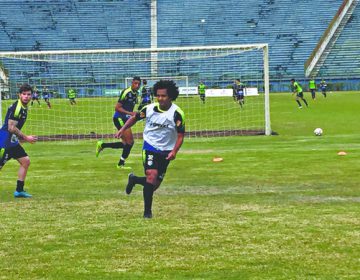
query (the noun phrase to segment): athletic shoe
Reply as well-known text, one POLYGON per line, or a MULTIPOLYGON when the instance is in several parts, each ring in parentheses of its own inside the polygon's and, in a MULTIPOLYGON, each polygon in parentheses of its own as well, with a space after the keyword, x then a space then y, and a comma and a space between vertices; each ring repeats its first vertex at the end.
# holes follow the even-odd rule
POLYGON ((131 194, 132 191, 134 186, 135 186, 134 178, 134 174, 133 173, 129 173, 128 178, 128 182, 126 188, 126 194, 129 194, 127 195, 131 194))
POLYGON ((301 109, 304 107, 300 106, 297 108, 301 109))
POLYGON ((102 147, 103 141, 101 140, 97 142, 96 147, 96 157, 98 157, 100 153, 103 149, 102 147))
POLYGON ((33 196, 29 194, 25 191, 20 191, 22 192, 15 191, 14 193, 14 197, 17 198, 30 198, 33 196))
POLYGON ((152 217, 152 212, 147 212, 149 213, 144 213, 143 218, 146 219, 151 219, 152 217))
POLYGON ((131 167, 127 166, 126 166, 123 164, 119 164, 115 167, 117 167, 117 169, 129 170, 133 169, 131 167))

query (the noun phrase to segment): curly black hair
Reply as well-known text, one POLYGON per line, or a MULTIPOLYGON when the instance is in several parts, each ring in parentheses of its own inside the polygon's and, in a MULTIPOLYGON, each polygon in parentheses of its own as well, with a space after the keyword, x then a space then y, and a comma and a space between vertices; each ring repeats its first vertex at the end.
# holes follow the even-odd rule
POLYGON ((179 90, 175 82, 171 80, 160 80, 154 84, 154 91, 156 95, 156 93, 158 89, 167 89, 167 93, 168 95, 173 101, 176 100, 179 94, 179 90))

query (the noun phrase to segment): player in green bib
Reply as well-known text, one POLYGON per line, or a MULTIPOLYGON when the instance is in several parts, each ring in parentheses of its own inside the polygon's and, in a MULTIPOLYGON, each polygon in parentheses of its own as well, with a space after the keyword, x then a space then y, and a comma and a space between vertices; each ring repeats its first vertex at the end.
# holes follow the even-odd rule
POLYGON ((309 89, 311 93, 312 99, 315 100, 316 87, 316 83, 314 79, 312 78, 309 82, 309 89))
POLYGON ((200 98, 203 103, 204 105, 205 103, 205 94, 206 88, 205 84, 201 81, 198 86, 198 91, 200 98))
POLYGON ((307 102, 304 98, 303 94, 303 90, 301 86, 295 79, 291 79, 291 86, 293 93, 293 95, 296 94, 296 101, 298 105, 299 109, 302 109, 302 106, 300 102, 300 98, 303 101, 306 106, 307 107, 308 107, 308 103, 307 102))

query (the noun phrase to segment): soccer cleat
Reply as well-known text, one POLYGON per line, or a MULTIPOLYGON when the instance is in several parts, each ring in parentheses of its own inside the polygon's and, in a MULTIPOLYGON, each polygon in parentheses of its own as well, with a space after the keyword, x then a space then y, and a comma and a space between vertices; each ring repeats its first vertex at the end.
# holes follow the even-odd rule
POLYGON ((132 191, 134 186, 135 186, 134 177, 133 179, 134 175, 133 173, 129 173, 128 178, 128 182, 126 188, 126 194, 129 194, 127 195, 131 194, 132 191))
POLYGON ((118 164, 117 167, 117 169, 129 170, 133 169, 131 167, 127 166, 126 166, 123 164, 118 164))
POLYGON ((102 147, 103 141, 101 140, 97 142, 96 147, 96 157, 98 157, 100 153, 103 149, 102 147))
POLYGON ((30 198, 33 196, 29 194, 25 191, 20 191, 22 192, 15 191, 14 193, 14 197, 17 198, 30 198))
POLYGON ((146 219, 151 219, 152 217, 152 212, 151 211, 149 212, 144 212, 143 218, 146 219))
POLYGON ((297 108, 301 109, 304 107, 300 106, 297 108))

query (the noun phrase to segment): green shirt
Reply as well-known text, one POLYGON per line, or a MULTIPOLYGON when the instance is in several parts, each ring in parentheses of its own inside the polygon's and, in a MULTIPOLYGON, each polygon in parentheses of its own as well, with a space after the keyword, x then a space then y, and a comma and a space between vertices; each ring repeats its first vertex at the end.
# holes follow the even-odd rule
POLYGON ((75 90, 71 89, 68 91, 68 98, 75 98, 76 97, 76 93, 75 90))
POLYGON ((199 94, 205 94, 205 89, 207 87, 203 84, 199 84, 198 89, 199 94))
POLYGON ((293 86, 294 88, 294 92, 299 93, 303 92, 303 90, 299 83, 298 82, 294 82, 293 86))
POLYGON ((309 81, 309 89, 316 89, 316 85, 315 80, 313 80, 313 79, 309 81))

